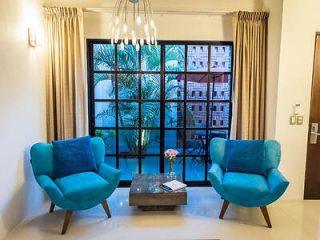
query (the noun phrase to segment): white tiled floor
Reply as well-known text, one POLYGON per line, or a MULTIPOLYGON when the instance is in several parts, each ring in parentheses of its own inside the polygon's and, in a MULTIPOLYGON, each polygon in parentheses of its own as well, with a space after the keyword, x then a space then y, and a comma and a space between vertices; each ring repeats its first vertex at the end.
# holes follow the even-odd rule
POLYGON ((106 239, 110 240, 117 239, 137 239, 142 240, 175 239, 227 239, 233 240, 266 239, 306 240, 320 239, 320 201, 279 201, 269 206, 269 213, 273 226, 272 230, 265 227, 265 222, 259 208, 242 208, 230 204, 223 221, 218 218, 222 202, 220 198, 211 187, 205 188, 188 188, 188 205, 180 207, 172 212, 143 212, 136 208, 128 207, 128 188, 119 188, 108 200, 112 215, 112 219, 107 219, 101 205, 86 211, 76 212, 73 216, 66 235, 61 236, 60 232, 65 212, 58 208, 53 214, 48 214, 49 203, 44 204, 39 210, 16 227, 9 235, 7 239, 25 239, 29 240, 44 239, 106 239))

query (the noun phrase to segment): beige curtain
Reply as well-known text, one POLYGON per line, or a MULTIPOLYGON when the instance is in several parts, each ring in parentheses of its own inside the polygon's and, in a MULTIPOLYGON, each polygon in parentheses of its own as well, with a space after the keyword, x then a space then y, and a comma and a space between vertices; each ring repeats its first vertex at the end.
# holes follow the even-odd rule
POLYGON ((234 50, 234 73, 233 96, 233 116, 231 137, 235 139, 263 139, 265 135, 265 109, 266 87, 267 42, 268 26, 268 13, 264 12, 236 12, 233 16, 234 50))
POLYGON ((84 46, 83 23, 83 14, 82 9, 74 8, 44 8, 45 12, 47 36, 47 46, 48 50, 47 59, 47 113, 48 135, 48 141, 55 139, 65 139, 80 136, 87 134, 87 114, 86 85, 84 65, 84 46))

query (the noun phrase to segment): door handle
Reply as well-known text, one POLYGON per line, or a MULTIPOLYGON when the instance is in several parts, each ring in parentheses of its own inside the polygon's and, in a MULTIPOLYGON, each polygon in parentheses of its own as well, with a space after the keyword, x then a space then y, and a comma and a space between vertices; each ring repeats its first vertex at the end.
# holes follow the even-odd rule
POLYGON ((317 139, 319 135, 320 137, 320 134, 318 132, 318 123, 311 123, 310 136, 310 144, 317 144, 317 139))
POLYGON ((315 132, 311 132, 311 134, 316 134, 314 135, 320 136, 320 133, 315 132))

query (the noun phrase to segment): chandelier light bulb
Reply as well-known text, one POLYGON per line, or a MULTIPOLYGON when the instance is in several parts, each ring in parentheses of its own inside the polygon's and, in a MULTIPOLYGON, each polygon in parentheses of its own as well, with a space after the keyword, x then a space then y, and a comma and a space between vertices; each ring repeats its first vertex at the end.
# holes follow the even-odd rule
POLYGON ((120 21, 119 17, 117 16, 115 19, 115 25, 118 25, 120 21))
POLYGON ((146 43, 149 44, 150 44, 150 38, 148 34, 146 38, 146 43))
POLYGON ((120 46, 120 50, 124 50, 124 45, 123 41, 121 41, 120 46))
POLYGON ((126 33, 127 33, 128 27, 126 23, 123 25, 123 32, 126 33))
POLYGON ((153 19, 152 20, 151 18, 150 23, 151 28, 154 28, 155 27, 155 23, 153 19))
POLYGON ((144 30, 146 34, 147 33, 149 32, 149 28, 147 22, 144 26, 144 30))
POLYGON ((134 35, 132 38, 132 44, 135 45, 136 45, 137 41, 136 37, 134 35))
POLYGON ((137 16, 136 21, 137 24, 140 25, 141 25, 142 20, 140 16, 141 15, 137 16))
POLYGON ((139 51, 140 50, 140 46, 138 42, 136 45, 136 51, 139 51))
POLYGON ((154 43, 157 39, 156 24, 153 17, 153 11, 151 5, 150 0, 116 0, 115 6, 113 12, 113 17, 109 24, 109 32, 111 29, 113 42, 115 44, 119 44, 119 49, 123 45, 131 44, 140 50, 143 45, 154 43), (140 5, 137 4, 140 2, 140 5))

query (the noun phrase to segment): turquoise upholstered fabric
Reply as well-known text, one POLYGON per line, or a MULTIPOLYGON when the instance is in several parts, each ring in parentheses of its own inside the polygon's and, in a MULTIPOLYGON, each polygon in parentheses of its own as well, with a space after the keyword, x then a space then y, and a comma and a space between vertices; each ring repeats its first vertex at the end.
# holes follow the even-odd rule
POLYGON ((58 206, 64 209, 73 211, 89 209, 99 204, 110 196, 119 184, 121 175, 121 171, 113 168, 110 166, 104 163, 105 147, 103 139, 96 137, 90 139, 97 167, 97 172, 87 172, 79 173, 64 177, 60 179, 56 178, 56 170, 53 158, 52 144, 36 143, 31 149, 31 159, 33 171, 36 179, 39 184, 45 191, 48 195, 51 201, 58 206))
POLYGON ((103 178, 99 175, 93 172, 83 172, 75 174, 56 179, 55 182, 59 188, 66 198, 72 201, 79 202, 88 202, 95 199, 99 197, 102 192, 106 192, 110 184, 103 178))
POLYGON ((226 200, 232 203, 248 207, 256 207, 265 206, 277 200, 285 191, 289 183, 279 171, 278 168, 281 156, 280 144, 274 140, 264 140, 264 161, 266 174, 268 175, 264 176, 258 174, 233 172, 226 172, 225 154, 226 154, 225 148, 227 140, 219 138, 211 139, 210 147, 210 151, 212 163, 212 166, 208 174, 209 180, 217 192, 226 200))
POLYGON ((253 200, 264 197, 270 193, 268 185, 266 178, 261 175, 255 174, 242 173, 232 172, 226 172, 224 175, 222 185, 228 193, 237 197, 250 200, 253 200))
POLYGON ((83 137, 65 140, 54 141, 52 142, 53 148, 53 154, 56 167, 56 174, 58 178, 59 178, 73 174, 83 172, 93 171, 96 172, 97 168, 92 149, 89 136, 85 136, 87 137, 83 137))
POLYGON ((264 147, 264 140, 228 140, 226 144, 225 154, 226 160, 225 158, 226 164, 226 172, 236 172, 251 173, 260 174, 266 176, 265 164, 264 147))

